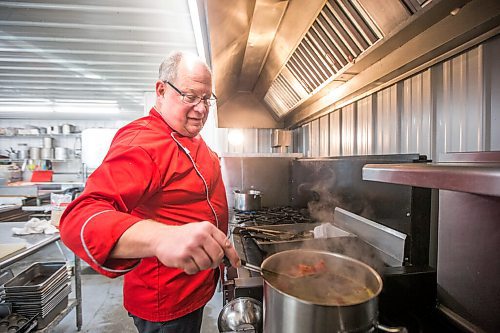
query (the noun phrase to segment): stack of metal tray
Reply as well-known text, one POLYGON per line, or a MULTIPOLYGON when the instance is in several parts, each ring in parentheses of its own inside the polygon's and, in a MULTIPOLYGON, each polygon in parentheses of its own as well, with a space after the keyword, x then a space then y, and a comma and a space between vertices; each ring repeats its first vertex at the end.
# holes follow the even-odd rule
POLYGON ((39 262, 32 265, 4 284, 5 294, 5 301, 11 303, 14 312, 27 316, 27 317, 38 316, 41 322, 49 322, 49 316, 52 320, 57 314, 53 313, 58 309, 61 310, 62 303, 68 304, 68 296, 71 291, 70 277, 67 270, 66 263, 62 262, 49 262, 41 263, 39 262))

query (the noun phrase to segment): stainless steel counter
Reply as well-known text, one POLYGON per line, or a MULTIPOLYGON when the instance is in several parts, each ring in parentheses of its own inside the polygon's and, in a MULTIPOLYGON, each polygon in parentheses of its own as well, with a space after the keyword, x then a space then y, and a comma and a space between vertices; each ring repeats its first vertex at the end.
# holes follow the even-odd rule
POLYGON ((4 244, 15 243, 26 243, 26 248, 23 250, 6 257, 0 260, 0 269, 4 268, 36 252, 45 246, 60 240, 60 237, 58 233, 50 235, 40 234, 33 234, 18 236, 13 235, 11 230, 13 227, 20 228, 24 226, 25 222, 5 222, 0 224, 0 243, 4 244))

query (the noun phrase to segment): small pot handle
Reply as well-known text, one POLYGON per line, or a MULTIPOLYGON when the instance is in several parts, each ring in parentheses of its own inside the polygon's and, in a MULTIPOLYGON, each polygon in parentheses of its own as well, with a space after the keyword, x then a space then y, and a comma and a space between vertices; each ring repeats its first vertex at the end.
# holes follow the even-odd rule
POLYGON ((379 323, 376 323, 376 328, 381 331, 391 333, 408 333, 408 330, 404 327, 391 327, 383 325, 379 323))

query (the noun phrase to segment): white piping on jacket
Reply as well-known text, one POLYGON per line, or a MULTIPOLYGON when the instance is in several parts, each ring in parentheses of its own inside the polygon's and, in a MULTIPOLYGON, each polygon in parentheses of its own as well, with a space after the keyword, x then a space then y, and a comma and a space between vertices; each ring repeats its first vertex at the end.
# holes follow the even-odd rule
POLYGON ((103 213, 108 212, 113 212, 113 210, 103 210, 105 211, 98 212, 89 217, 85 222, 82 227, 80 233, 80 237, 82 245, 85 251, 88 256, 92 261, 95 264, 102 269, 109 272, 118 273, 125 273, 130 271, 135 268, 138 264, 138 263, 129 269, 120 270, 107 268, 99 263, 92 255, 85 242, 84 237, 84 230, 89 221, 95 217, 103 213))
POLYGON ((219 230, 219 220, 214 208, 210 200, 209 195, 209 189, 206 181, 201 173, 197 167, 194 160, 190 154, 190 151, 185 147, 175 138, 174 133, 175 132, 171 132, 171 136, 176 143, 181 147, 186 154, 190 160, 195 170, 198 175, 202 180, 204 184, 205 188, 206 195, 206 199, 214 215, 216 221, 216 225, 219 230))

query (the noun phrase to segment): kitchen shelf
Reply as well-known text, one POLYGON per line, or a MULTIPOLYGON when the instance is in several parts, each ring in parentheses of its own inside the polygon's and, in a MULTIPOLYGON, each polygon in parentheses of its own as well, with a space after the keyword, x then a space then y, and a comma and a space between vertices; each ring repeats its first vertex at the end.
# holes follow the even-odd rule
MULTIPOLYGON (((60 249, 60 238, 59 234, 46 235, 44 234, 30 234, 21 237, 26 243, 26 247, 1 259, 0 262, 0 269, 6 268, 11 265, 36 253, 47 246, 55 243, 60 249)), ((77 330, 80 331, 82 324, 82 305, 81 282, 81 263, 79 258, 75 254, 74 259, 74 268, 73 272, 75 285, 75 298, 69 299, 68 304, 45 328, 35 332, 51 332, 54 327, 69 313, 76 308, 76 322, 77 330)), ((6 244, 19 242, 20 237, 13 237, 11 231, 11 227, 22 227, 25 222, 2 222, 0 225, 0 242, 6 244)))
MULTIPOLYGON (((39 333, 52 332, 53 330, 66 316, 69 313, 77 306, 78 302, 76 299, 70 299, 66 308, 59 313, 54 320, 49 323, 45 328, 38 330, 34 332, 39 333)), ((80 330, 79 328, 78 331, 80 330)))
POLYGON ((362 170, 362 179, 366 180, 439 189, 471 193, 494 196, 500 196, 500 162, 490 162, 486 163, 415 163, 393 164, 366 164, 362 170))

